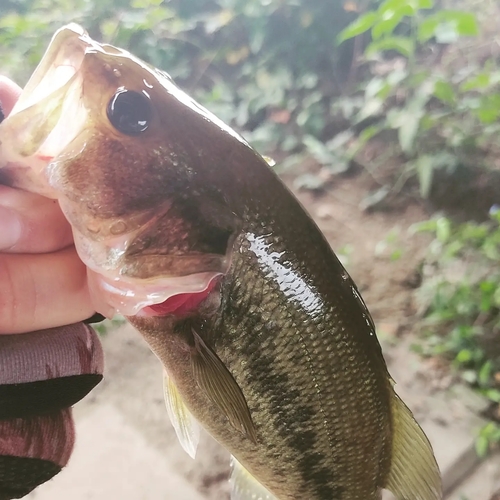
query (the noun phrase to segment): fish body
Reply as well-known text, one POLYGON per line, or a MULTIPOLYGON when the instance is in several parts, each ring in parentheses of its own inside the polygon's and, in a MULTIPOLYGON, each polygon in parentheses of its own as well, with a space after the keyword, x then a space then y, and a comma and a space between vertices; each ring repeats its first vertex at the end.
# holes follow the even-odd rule
POLYGON ((106 312, 120 311, 139 331, 164 365, 167 408, 182 445, 194 457, 199 423, 233 455, 232 500, 377 500, 383 487, 391 490, 399 500, 433 500, 441 498, 439 471, 430 444, 406 406, 395 393, 375 333, 374 323, 355 285, 308 214, 261 157, 242 138, 177 88, 169 77, 122 50, 92 41, 81 28, 73 24, 59 30, 9 118, 0 127, 0 177, 5 183, 56 198, 72 226, 78 252, 89 269, 89 279, 99 310, 106 312))

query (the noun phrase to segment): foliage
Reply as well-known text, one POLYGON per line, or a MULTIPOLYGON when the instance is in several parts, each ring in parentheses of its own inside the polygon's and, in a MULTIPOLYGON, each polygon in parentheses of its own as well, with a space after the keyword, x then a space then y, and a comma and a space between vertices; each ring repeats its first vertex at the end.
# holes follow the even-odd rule
MULTIPOLYGON (((478 33, 478 26, 473 14, 457 10, 434 9, 433 0, 363 0, 339 2, 328 0, 167 0, 8 0, 0 4, 0 45, 10 48, 0 53, 0 69, 24 84, 43 53, 52 33, 65 22, 74 21, 84 25, 93 37, 128 49, 152 64, 168 71, 180 85, 224 120, 245 133, 248 140, 261 151, 283 150, 289 156, 303 150, 332 174, 345 173, 368 141, 385 130, 397 132, 399 146, 395 153, 403 155, 405 166, 395 186, 396 190, 414 175, 419 179, 421 196, 429 196, 436 170, 454 171, 461 163, 491 165, 484 151, 498 152, 495 141, 500 125, 500 69, 494 61, 472 63, 458 70, 453 60, 447 62, 444 55, 449 44, 478 33), (353 59, 367 46, 357 75, 353 59), (366 69, 372 74, 367 82, 356 84, 356 77, 366 77, 366 69)), ((321 187, 322 180, 310 174, 304 186, 321 187)), ((302 161, 302 156, 290 159, 285 166, 302 161)), ((391 190, 384 188, 377 195, 386 195, 391 190)))
POLYGON ((492 58, 486 62, 472 61, 458 68, 449 46, 464 37, 473 37, 479 33, 479 27, 474 14, 458 10, 435 10, 433 0, 386 0, 374 11, 367 11, 338 35, 339 42, 370 31, 372 41, 366 47, 363 60, 368 63, 373 77, 362 88, 362 99, 359 99, 359 91, 351 97, 352 106, 347 117, 363 133, 357 138, 358 148, 384 129, 397 133, 400 154, 404 157, 405 167, 399 182, 403 183, 415 175, 419 181, 421 197, 429 196, 436 170, 442 169, 453 172, 459 165, 465 164, 474 169, 477 164, 492 168, 494 160, 487 158, 487 151, 497 151, 500 128, 500 70, 496 61, 492 58))
POLYGON ((337 48, 335 36, 357 16, 356 10, 363 1, 346 3, 327 0, 189 0, 8 0, 0 5, 0 45, 10 48, 0 53, 0 68, 23 84, 43 53, 52 33, 63 24, 74 21, 84 25, 94 38, 129 49, 152 64, 169 72, 176 81, 223 119, 240 129, 249 131, 247 136, 258 145, 282 145, 287 151, 298 146, 300 136, 304 133, 317 137, 321 135, 328 117, 324 110, 328 109, 333 96, 339 94, 343 78, 352 62, 352 44, 337 48))
MULTIPOLYGON (((478 391, 496 405, 500 404, 500 346, 498 340, 500 332, 500 210, 493 208, 490 222, 480 224, 472 222, 455 225, 448 218, 440 217, 415 226, 416 231, 431 232, 435 238, 430 246, 428 261, 423 271, 423 284, 419 293, 425 309, 424 329, 426 333, 426 339, 423 346, 418 346, 418 350, 427 355, 448 357, 464 381, 476 387, 478 391)), ((478 452, 485 454, 485 443, 500 441, 500 430, 493 423, 481 431, 478 438, 478 452)), ((496 411, 499 415, 500 405, 496 411)))
POLYGON ((477 454, 481 457, 485 457, 492 446, 497 446, 500 441, 500 427, 497 423, 493 422, 488 422, 479 432, 475 444, 477 454))

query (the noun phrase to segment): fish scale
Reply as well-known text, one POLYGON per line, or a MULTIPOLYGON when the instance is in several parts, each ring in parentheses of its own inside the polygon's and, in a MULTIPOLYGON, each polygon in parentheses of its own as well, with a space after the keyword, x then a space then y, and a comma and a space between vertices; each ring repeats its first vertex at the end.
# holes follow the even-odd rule
POLYGON ((10 116, 0 126, 0 154, 3 183, 57 199, 72 228, 77 251, 88 268, 89 285, 98 312, 120 312, 135 326, 163 364, 167 410, 182 447, 194 457, 201 425, 232 454, 232 500, 377 500, 385 486, 400 500, 438 500, 442 497, 439 470, 427 438, 393 388, 370 315, 356 287, 312 219, 267 164, 238 134, 180 90, 164 72, 151 67, 126 51, 93 41, 80 26, 70 25, 60 28, 10 116), (176 307, 181 297, 185 307, 176 307))
MULTIPOLYGON (((379 436, 389 432, 388 423, 382 417, 387 411, 388 403, 381 403, 380 394, 373 398, 374 380, 368 358, 365 373, 361 373, 349 360, 356 348, 342 323, 341 307, 327 311, 323 300, 318 300, 326 310, 312 319, 304 310, 304 305, 297 307, 297 301, 290 300, 275 282, 269 280, 269 275, 245 243, 233 251, 232 271, 226 278, 221 292, 223 299, 220 317, 215 319, 214 326, 207 326, 214 350, 231 372, 245 396, 255 422, 264 442, 280 442, 281 453, 294 458, 295 468, 290 467, 281 476, 286 479, 286 491, 281 492, 285 485, 276 488, 284 499, 297 497, 342 500, 377 498, 379 484, 375 473, 358 489, 360 467, 366 472, 366 465, 358 459, 370 448, 384 448, 379 436), (361 422, 349 426, 349 417, 353 412, 360 413, 360 401, 364 401, 369 411, 361 411, 361 422), (352 449, 352 459, 345 454, 346 443, 354 436, 357 443, 352 449), (337 384, 332 384, 332 370, 343 379, 337 384), (334 346, 344 341, 344 350, 338 352, 334 346), (267 300, 262 301, 262 289, 267 289, 267 300), (348 396, 356 387, 361 387, 350 400, 348 396), (241 359, 246 359, 245 367, 241 367, 241 359), (321 318, 329 318, 331 322, 326 322, 321 318)), ((280 458, 250 447, 249 454, 260 459, 259 466, 269 471, 273 462, 280 458)), ((387 383, 383 375, 378 377, 379 392, 383 394, 387 383)), ((279 254, 283 244, 277 240, 275 245, 269 242, 273 252, 279 254)), ((313 261, 315 249, 305 248, 313 261)), ((242 460, 242 453, 238 457, 245 465, 256 459, 242 460)), ((248 467, 259 478, 264 473, 248 467)), ((241 452, 244 443, 234 448, 241 452)), ((219 440, 224 443, 219 429, 219 440)), ((278 477, 273 470, 274 481, 278 477)))

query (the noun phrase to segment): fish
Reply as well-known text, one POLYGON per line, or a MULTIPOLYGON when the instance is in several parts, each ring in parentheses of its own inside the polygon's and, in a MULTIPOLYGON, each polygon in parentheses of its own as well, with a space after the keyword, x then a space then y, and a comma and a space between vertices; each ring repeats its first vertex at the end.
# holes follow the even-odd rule
POLYGON ((72 23, 58 30, 12 112, 0 126, 0 182, 56 199, 72 228, 76 248, 88 271, 88 280, 97 311, 106 315, 121 314, 136 328, 163 365, 166 407, 180 442, 188 454, 194 457, 202 427, 231 453, 231 500, 379 500, 383 489, 388 489, 400 500, 436 500, 442 498, 440 473, 429 440, 395 390, 377 338, 374 322, 358 289, 311 217, 261 156, 242 137, 177 87, 169 75, 119 48, 94 41, 81 26, 72 23))

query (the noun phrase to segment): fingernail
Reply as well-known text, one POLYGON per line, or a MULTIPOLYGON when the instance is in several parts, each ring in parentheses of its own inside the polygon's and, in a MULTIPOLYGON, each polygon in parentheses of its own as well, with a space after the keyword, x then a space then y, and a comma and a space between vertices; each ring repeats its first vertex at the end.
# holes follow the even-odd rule
POLYGON ((0 207, 0 250, 7 250, 13 247, 19 240, 21 236, 22 228, 21 221, 17 213, 4 207, 0 207))

